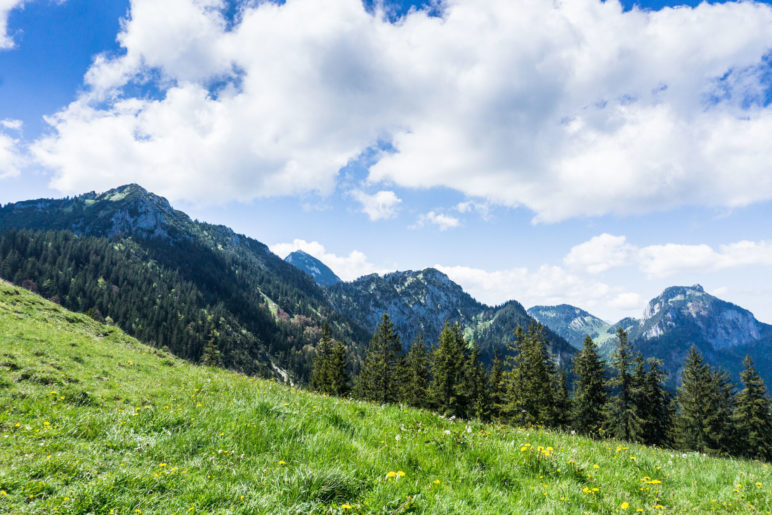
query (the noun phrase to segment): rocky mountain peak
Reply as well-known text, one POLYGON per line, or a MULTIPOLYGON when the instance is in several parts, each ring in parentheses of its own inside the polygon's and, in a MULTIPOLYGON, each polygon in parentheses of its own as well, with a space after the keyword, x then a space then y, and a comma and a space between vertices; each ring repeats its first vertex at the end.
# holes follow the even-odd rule
POLYGON ((285 261, 309 275, 313 278, 316 283, 322 286, 329 286, 341 282, 341 279, 328 267, 318 259, 301 250, 293 252, 286 257, 285 261))

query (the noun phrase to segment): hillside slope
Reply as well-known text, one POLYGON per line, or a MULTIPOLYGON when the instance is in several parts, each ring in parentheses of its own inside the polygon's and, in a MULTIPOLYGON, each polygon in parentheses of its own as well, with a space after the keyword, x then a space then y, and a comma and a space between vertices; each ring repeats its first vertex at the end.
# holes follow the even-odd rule
POLYGON ((293 377, 302 381, 310 369, 311 347, 317 343, 323 321, 329 322, 335 336, 347 342, 354 356, 370 335, 335 312, 314 280, 270 252, 266 245, 224 227, 191 220, 184 212, 173 209, 166 199, 148 192, 137 185, 127 185, 101 194, 91 193, 64 199, 41 199, 0 206, 0 276, 15 283, 24 284, 47 297, 56 297, 69 309, 98 314, 97 318, 108 317, 131 335, 193 361, 199 360, 210 341, 219 351, 223 364, 240 371, 268 376, 283 368, 293 377))
POLYGON ((0 512, 17 513, 407 513, 610 513, 628 511, 691 513, 724 512, 768 512, 772 507, 772 472, 769 465, 590 440, 566 434, 447 420, 429 412, 327 398, 224 370, 197 367, 139 343, 114 327, 105 326, 0 280, 0 512))

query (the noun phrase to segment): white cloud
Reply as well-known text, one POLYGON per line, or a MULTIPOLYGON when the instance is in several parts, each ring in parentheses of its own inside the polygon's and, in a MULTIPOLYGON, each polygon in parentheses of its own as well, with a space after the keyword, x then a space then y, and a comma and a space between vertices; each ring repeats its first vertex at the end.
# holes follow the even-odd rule
POLYGON ((431 224, 437 226, 441 232, 460 226, 460 221, 458 218, 433 211, 420 215, 420 216, 414 228, 422 227, 427 224, 431 224))
POLYGON ((347 256, 338 256, 332 253, 326 251, 325 247, 320 243, 315 241, 311 242, 300 239, 296 239, 289 243, 278 243, 270 246, 270 250, 274 253, 283 258, 294 251, 301 250, 320 260, 331 269, 344 281, 351 281, 368 274, 375 273, 385 273, 387 270, 381 269, 370 263, 364 253, 354 250, 347 256))
POLYGON ((628 243, 624 236, 616 236, 604 233, 572 248, 564 259, 564 263, 572 269, 592 274, 600 273, 620 266, 635 265, 649 277, 663 278, 685 273, 713 272, 730 268, 746 266, 772 266, 772 241, 741 241, 719 246, 717 250, 706 244, 689 245, 671 243, 638 247, 628 243))
POLYGON ((684 245, 676 244, 656 245, 645 247, 639 250, 638 255, 639 265, 642 271, 653 277, 666 277, 685 272, 713 272, 725 269, 746 266, 772 266, 772 241, 742 241, 721 246, 716 250, 707 245, 684 245))
MULTIPOLYGON (((0 131, 0 179, 17 176, 26 162, 21 149, 19 140, 11 136, 0 131)), ((0 126, 7 127, 5 123, 0 123, 0 126)), ((19 130, 14 127, 8 127, 9 129, 19 130)))
POLYGON ((542 222, 571 217, 668 209, 685 204, 740 206, 772 198, 772 145, 772 108, 760 101, 766 86, 761 58, 772 50, 772 7, 753 1, 624 13, 618 1, 446 0, 442 20, 414 11, 396 25, 364 11, 361 0, 288 0, 283 6, 268 2, 247 2, 235 26, 229 28, 221 14, 222 0, 131 0, 131 15, 119 37, 125 56, 99 56, 85 78, 92 90, 50 119, 54 132, 34 145, 36 159, 55 172, 53 186, 72 193, 135 181, 171 198, 213 202, 315 191, 332 192, 339 168, 379 141, 390 140, 396 152, 383 154, 369 175, 372 182, 387 180, 404 187, 447 187, 495 204, 529 207, 542 222), (149 82, 163 91, 159 99, 131 98, 122 88, 127 82, 149 82), (231 84, 214 91, 213 84, 231 84))
POLYGON ((454 207, 458 212, 464 214, 473 212, 477 212, 482 219, 486 221, 490 219, 490 207, 488 203, 469 200, 469 201, 460 202, 454 207))
POLYGON ((543 265, 537 269, 515 268, 505 270, 489 271, 477 268, 461 266, 446 266, 436 265, 437 269, 445 273, 478 300, 494 306, 515 298, 526 307, 537 305, 552 305, 566 303, 581 307, 588 310, 616 316, 627 314, 632 310, 639 311, 644 306, 638 295, 593 279, 574 274, 558 266, 543 265))
POLYGON ((4 128, 12 130, 17 131, 21 130, 23 123, 21 120, 9 119, 0 120, 0 126, 4 127, 4 128))
POLYGON ((8 17, 11 10, 22 7, 26 0, 0 0, 0 50, 9 49, 15 46, 14 41, 8 33, 8 17))
POLYGON ((569 268, 583 270, 593 275, 628 263, 634 247, 627 243, 625 236, 615 236, 604 233, 572 248, 564 258, 564 262, 569 268))
POLYGON ((392 218, 396 216, 399 204, 403 201, 392 191, 379 191, 374 194, 367 194, 361 191, 352 191, 351 196, 362 205, 362 212, 367 214, 370 220, 374 221, 392 218))

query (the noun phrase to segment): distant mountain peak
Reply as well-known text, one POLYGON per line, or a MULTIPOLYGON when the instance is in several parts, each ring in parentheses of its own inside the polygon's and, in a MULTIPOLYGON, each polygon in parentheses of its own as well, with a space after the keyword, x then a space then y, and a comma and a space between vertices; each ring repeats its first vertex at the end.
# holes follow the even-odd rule
POLYGON ((332 270, 319 260, 311 255, 301 250, 297 250, 288 255, 284 260, 290 264, 309 275, 313 278, 316 283, 322 286, 331 286, 342 281, 332 270))
POLYGON ((528 314, 541 323, 554 331, 569 342, 575 348, 581 348, 584 337, 589 336, 598 342, 607 334, 611 326, 606 322, 580 308, 566 304, 554 306, 535 306, 527 310, 528 314))
POLYGON ((703 287, 699 285, 677 286, 666 288, 663 293, 651 300, 645 309, 638 336, 648 340, 667 336, 675 333, 688 335, 688 339, 694 342, 705 341, 714 349, 723 349, 746 344, 762 338, 768 331, 768 327, 757 321, 751 312, 734 304, 724 301, 705 292, 703 287))

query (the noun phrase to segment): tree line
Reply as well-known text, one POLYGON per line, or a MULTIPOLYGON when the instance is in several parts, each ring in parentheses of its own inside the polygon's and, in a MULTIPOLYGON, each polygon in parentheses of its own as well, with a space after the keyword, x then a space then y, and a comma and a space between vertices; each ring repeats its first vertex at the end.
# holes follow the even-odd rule
POLYGON ((667 377, 660 360, 634 353, 624 330, 617 331, 617 347, 607 364, 589 335, 573 361, 570 374, 557 366, 540 324, 533 324, 526 330, 518 327, 503 359, 498 352, 489 370, 482 367, 475 345, 465 339, 459 325, 446 323, 436 345, 430 346, 419 336, 405 352, 388 314, 384 314, 366 351, 365 359, 358 376, 351 378, 343 344, 333 340, 328 329, 324 330, 313 362, 311 388, 326 394, 353 397, 379 403, 399 403, 435 411, 445 416, 496 421, 523 427, 546 427, 573 431, 596 438, 614 438, 644 444, 772 461, 772 403, 763 381, 748 357, 741 375, 742 389, 737 389, 725 371, 707 365, 696 348, 692 347, 685 361, 680 383, 674 396, 665 387, 667 377))

